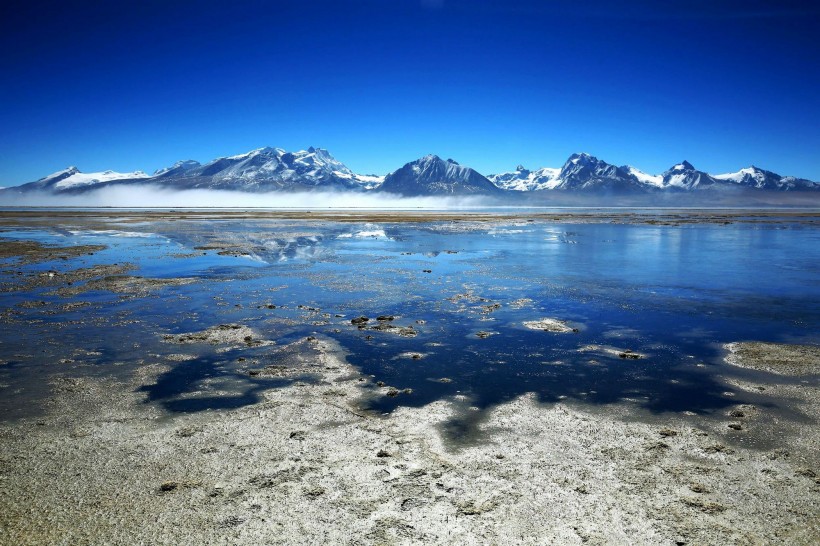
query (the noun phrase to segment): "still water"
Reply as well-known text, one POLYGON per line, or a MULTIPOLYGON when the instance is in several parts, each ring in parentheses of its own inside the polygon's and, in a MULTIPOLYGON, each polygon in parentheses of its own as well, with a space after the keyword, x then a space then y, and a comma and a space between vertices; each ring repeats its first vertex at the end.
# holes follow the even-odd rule
POLYGON ((544 402, 570 399, 603 405, 624 400, 653 412, 682 411, 709 414, 753 395, 735 391, 719 378, 732 371, 722 362, 724 343, 743 340, 820 343, 820 228, 799 224, 697 224, 677 226, 527 221, 502 222, 346 223, 327 221, 253 220, 159 220, 90 227, 69 222, 48 227, 0 227, 3 239, 30 239, 53 245, 103 244, 108 248, 91 256, 19 266, 14 259, 0 261, 4 318, 0 335, 0 418, 12 419, 43 410, 52 376, 130 374, 143 365, 160 362, 171 367, 157 382, 143 385, 147 403, 158 404, 172 413, 224 409, 259 402, 263 391, 312 378, 267 379, 248 376, 246 361, 275 364, 275 352, 268 347, 221 349, 205 345, 179 346, 162 342, 162 335, 196 331, 224 323, 246 324, 279 346, 313 335, 334 338, 346 352, 349 362, 378 381, 412 393, 369 398, 370 409, 386 413, 401 405, 418 406, 455 394, 479 410, 532 391, 544 402), (20 281, 34 274, 116 263, 135 265, 128 274, 154 278, 187 278, 196 282, 134 294, 95 290, 60 296, 47 286, 20 290, 20 281), (378 315, 394 315, 391 325, 413 329, 414 337, 357 328, 349 320, 364 315, 374 324, 378 315), (564 321, 576 332, 555 333, 525 328, 524 322, 546 318, 564 321), (178 362, 166 359, 170 353, 193 353, 197 358, 178 362), (642 358, 620 358, 628 349, 642 358))

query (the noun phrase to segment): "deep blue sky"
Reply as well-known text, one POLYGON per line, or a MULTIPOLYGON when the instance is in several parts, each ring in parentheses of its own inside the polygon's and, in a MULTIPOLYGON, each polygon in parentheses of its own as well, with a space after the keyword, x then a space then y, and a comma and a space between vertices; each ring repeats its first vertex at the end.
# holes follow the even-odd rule
POLYGON ((816 2, 715 1, 529 2, 480 0, 246 1, 218 2, 156 1, 36 2, 0 7, 0 184, 9 185, 33 180, 72 164, 84 171, 156 169, 188 157, 203 161, 268 145, 294 150, 321 145, 358 173, 385 173, 429 152, 451 157, 486 174, 513 169, 519 162, 530 168, 561 165, 572 151, 586 151, 615 164, 631 164, 656 173, 683 159, 714 174, 752 165, 820 181, 820 5, 816 2))

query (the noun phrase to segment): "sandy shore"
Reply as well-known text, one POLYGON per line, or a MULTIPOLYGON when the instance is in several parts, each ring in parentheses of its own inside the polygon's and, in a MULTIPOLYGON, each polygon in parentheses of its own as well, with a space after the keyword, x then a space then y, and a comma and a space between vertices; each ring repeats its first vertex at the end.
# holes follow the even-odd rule
MULTIPOLYGON (((329 339, 301 339, 286 348, 290 373, 311 373, 319 380, 265 392, 263 402, 236 410, 166 417, 135 389, 152 381, 170 365, 163 362, 147 363, 127 382, 102 379, 57 378, 48 416, 0 426, 0 542, 4 544, 545 544, 816 544, 820 536, 820 483, 818 463, 818 391, 816 383, 789 391, 788 396, 810 415, 805 427, 778 435, 775 449, 750 449, 730 435, 737 432, 696 416, 674 415, 660 423, 640 420, 626 404, 597 408, 566 404, 540 405, 528 394, 489 411, 477 421, 475 434, 454 444, 443 433, 452 417, 471 413, 467 400, 447 399, 419 408, 402 408, 387 417, 368 414, 358 409, 362 397, 383 395, 390 386, 376 387, 347 364, 339 348, 329 339)), ((765 409, 733 409, 747 428, 762 419, 765 409)), ((229 335, 218 343, 238 343, 229 335)))

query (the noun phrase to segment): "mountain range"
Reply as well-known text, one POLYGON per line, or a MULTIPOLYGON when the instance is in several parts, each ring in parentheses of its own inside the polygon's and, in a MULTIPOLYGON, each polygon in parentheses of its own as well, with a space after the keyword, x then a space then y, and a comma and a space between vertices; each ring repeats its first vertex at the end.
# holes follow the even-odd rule
POLYGON ((660 174, 651 175, 629 165, 617 166, 585 153, 572 154, 562 167, 529 170, 519 165, 514 171, 486 176, 451 159, 444 160, 433 154, 408 163, 386 176, 356 174, 320 147, 290 153, 279 148, 265 147, 238 155, 217 158, 205 164, 185 159, 149 175, 141 171, 122 173, 111 171, 83 173, 73 166, 33 182, 7 189, 1 194, 36 191, 57 194, 76 194, 111 186, 148 184, 175 189, 214 189, 253 192, 331 190, 386 193, 409 196, 438 195, 476 195, 521 197, 529 192, 543 194, 547 192, 590 194, 646 194, 738 189, 764 191, 820 191, 820 183, 789 176, 784 176, 753 166, 731 173, 714 175, 698 170, 685 160, 660 174))

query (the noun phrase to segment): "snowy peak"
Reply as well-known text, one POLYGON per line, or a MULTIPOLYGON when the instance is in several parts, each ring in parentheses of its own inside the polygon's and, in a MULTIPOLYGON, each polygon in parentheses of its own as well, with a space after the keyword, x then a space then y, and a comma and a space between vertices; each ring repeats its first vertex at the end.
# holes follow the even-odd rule
POLYGON ((104 183, 121 180, 132 179, 142 179, 150 177, 144 171, 136 171, 128 173, 124 173, 108 170, 100 172, 83 173, 76 167, 72 166, 52 174, 31 184, 37 189, 60 190, 58 191, 89 187, 104 183))
POLYGON ((168 167, 155 171, 153 175, 155 177, 167 177, 182 174, 193 169, 201 166, 200 162, 193 160, 181 160, 168 167))
POLYGON ((779 175, 773 172, 753 166, 741 169, 734 173, 730 173, 715 175, 714 178, 723 182, 731 183, 760 189, 783 190, 808 189, 818 189, 818 184, 807 180, 789 176, 785 177, 779 175))
POLYGON ((336 159, 325 149, 311 147, 307 150, 288 152, 280 148, 264 147, 241 154, 217 158, 206 164, 186 171, 177 186, 190 187, 236 189, 259 191, 301 189, 336 186, 342 188, 364 188, 378 183, 377 177, 360 177, 336 159))
POLYGON ((696 170, 693 165, 686 160, 673 166, 670 170, 673 171, 694 171, 696 170))
POLYGON ((622 192, 645 191, 645 187, 636 179, 620 167, 608 163, 586 153, 575 153, 570 156, 558 174, 559 182, 555 185, 555 189, 570 190, 604 190, 610 192, 622 192))
POLYGON ((381 190, 402 195, 449 195, 488 194, 498 193, 499 189, 489 180, 471 168, 460 165, 452 159, 443 160, 435 154, 431 154, 406 164, 401 168, 385 177, 381 190))
POLYGON ((70 166, 65 169, 58 171, 47 176, 41 179, 41 181, 55 179, 62 179, 71 176, 80 172, 76 166, 70 166))
POLYGON ((680 190, 692 190, 699 187, 706 187, 714 185, 716 181, 711 176, 704 172, 696 170, 692 164, 685 160, 673 166, 662 174, 663 187, 680 190))
POLYGON ((542 168, 532 172, 521 165, 518 165, 515 171, 511 172, 489 175, 488 179, 501 189, 516 191, 533 191, 553 189, 560 181, 559 177, 560 169, 556 168, 542 168))
POLYGON ((649 186, 657 188, 663 188, 663 176, 659 175, 650 175, 630 165, 626 165, 621 168, 640 182, 649 186))

